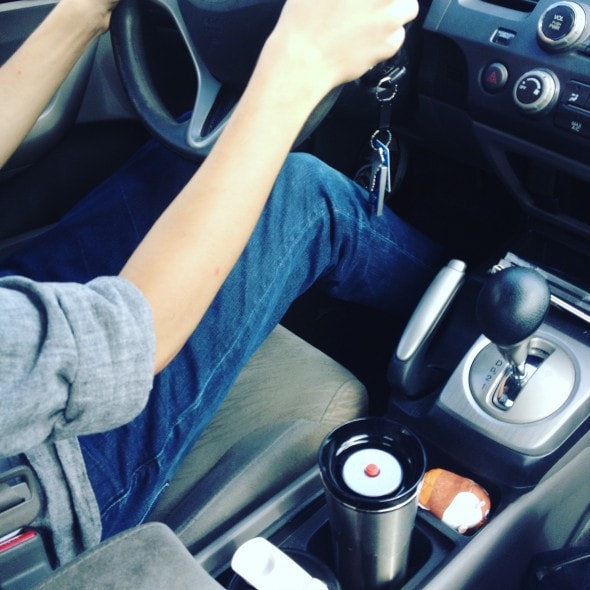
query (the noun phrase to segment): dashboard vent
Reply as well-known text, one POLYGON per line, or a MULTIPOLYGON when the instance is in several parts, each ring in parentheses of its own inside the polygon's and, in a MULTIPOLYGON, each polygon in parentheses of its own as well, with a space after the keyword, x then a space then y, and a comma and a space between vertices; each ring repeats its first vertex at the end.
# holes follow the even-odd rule
POLYGON ((520 12, 524 12, 528 13, 532 12, 536 5, 538 0, 484 0, 485 2, 515 10, 520 12))

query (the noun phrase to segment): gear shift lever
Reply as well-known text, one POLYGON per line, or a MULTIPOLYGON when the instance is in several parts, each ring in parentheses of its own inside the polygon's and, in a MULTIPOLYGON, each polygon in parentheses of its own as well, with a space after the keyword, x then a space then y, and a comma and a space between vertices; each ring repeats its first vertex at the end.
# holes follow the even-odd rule
POLYGON ((588 378, 585 371, 590 364, 590 348, 574 336, 579 333, 561 313, 546 319, 549 303, 553 297, 541 272, 516 264, 489 276, 480 292, 476 308, 479 324, 484 334, 478 337, 450 377, 436 402, 437 408, 449 416, 471 426, 473 430, 484 434, 492 440, 521 454, 527 461, 547 456, 550 449, 556 450, 587 417, 590 404, 588 378))
POLYGON ((517 382, 522 382, 526 376, 526 367, 530 338, 543 322, 550 304, 550 292, 546 281, 539 273, 529 268, 511 267, 490 276, 481 290, 477 303, 477 316, 484 335, 494 342, 501 353, 511 367, 511 378, 517 382))

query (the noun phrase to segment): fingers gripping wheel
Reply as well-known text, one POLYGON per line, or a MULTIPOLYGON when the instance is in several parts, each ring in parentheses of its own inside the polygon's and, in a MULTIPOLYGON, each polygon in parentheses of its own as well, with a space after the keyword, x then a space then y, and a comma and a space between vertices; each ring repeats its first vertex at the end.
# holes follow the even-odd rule
MULTIPOLYGON (((278 18, 285 0, 122 0, 113 13, 110 29, 114 55, 123 85, 134 109, 151 134, 167 146, 186 158, 200 160, 208 154, 226 124, 234 105, 227 106, 224 90, 231 89, 232 96, 240 96, 251 74, 260 51, 278 18), (197 76, 197 90, 191 115, 188 119, 176 120, 170 113, 159 95, 151 75, 145 44, 155 42, 153 38, 147 39, 143 32, 146 15, 149 5, 158 7, 168 13, 174 22, 190 56, 197 76)), ((296 141, 296 146, 309 136, 333 106, 340 93, 339 88, 329 93, 311 115, 296 141)))

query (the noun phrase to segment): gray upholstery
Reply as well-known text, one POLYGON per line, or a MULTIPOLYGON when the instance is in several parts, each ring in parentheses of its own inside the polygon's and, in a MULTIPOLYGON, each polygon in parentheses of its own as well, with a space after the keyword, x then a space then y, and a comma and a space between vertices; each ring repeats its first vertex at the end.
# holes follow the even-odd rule
POLYGON ((352 374, 330 358, 280 325, 270 335, 244 369, 218 413, 189 456, 151 515, 149 520, 161 520, 173 528, 188 547, 195 550, 203 546, 222 528, 226 528, 267 499, 314 464, 321 439, 336 425, 367 412, 366 389, 352 374))
POLYGON ((102 544, 55 573, 39 587, 45 590, 73 588, 84 590, 106 588, 151 590, 158 588, 213 590, 221 587, 201 569, 191 557, 190 551, 196 551, 306 471, 315 463, 320 440, 336 425, 367 413, 366 389, 349 371, 280 325, 272 333, 245 367, 219 411, 186 460, 176 478, 162 496, 149 520, 166 522, 171 528, 156 522, 130 530, 102 544))
POLYGON ((161 523, 151 523, 124 532, 103 543, 60 570, 36 587, 36 590, 68 590, 72 589, 85 590, 160 590, 164 589, 185 590, 223 590, 222 586, 209 576, 197 563, 171 530, 161 523))

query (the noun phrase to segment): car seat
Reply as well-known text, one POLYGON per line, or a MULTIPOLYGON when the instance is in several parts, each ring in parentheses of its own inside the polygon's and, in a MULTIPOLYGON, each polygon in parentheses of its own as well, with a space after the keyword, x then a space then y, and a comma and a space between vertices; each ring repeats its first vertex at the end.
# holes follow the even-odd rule
POLYGON ((339 423, 367 414, 367 392, 362 383, 349 371, 325 354, 279 324, 272 332, 242 371, 222 406, 191 452, 149 516, 151 522, 121 533, 51 574, 38 588, 75 588, 83 590, 99 587, 159 588, 170 575, 171 587, 189 587, 193 579, 195 588, 221 588, 209 575, 188 556, 202 549, 313 467, 322 438, 339 423))

